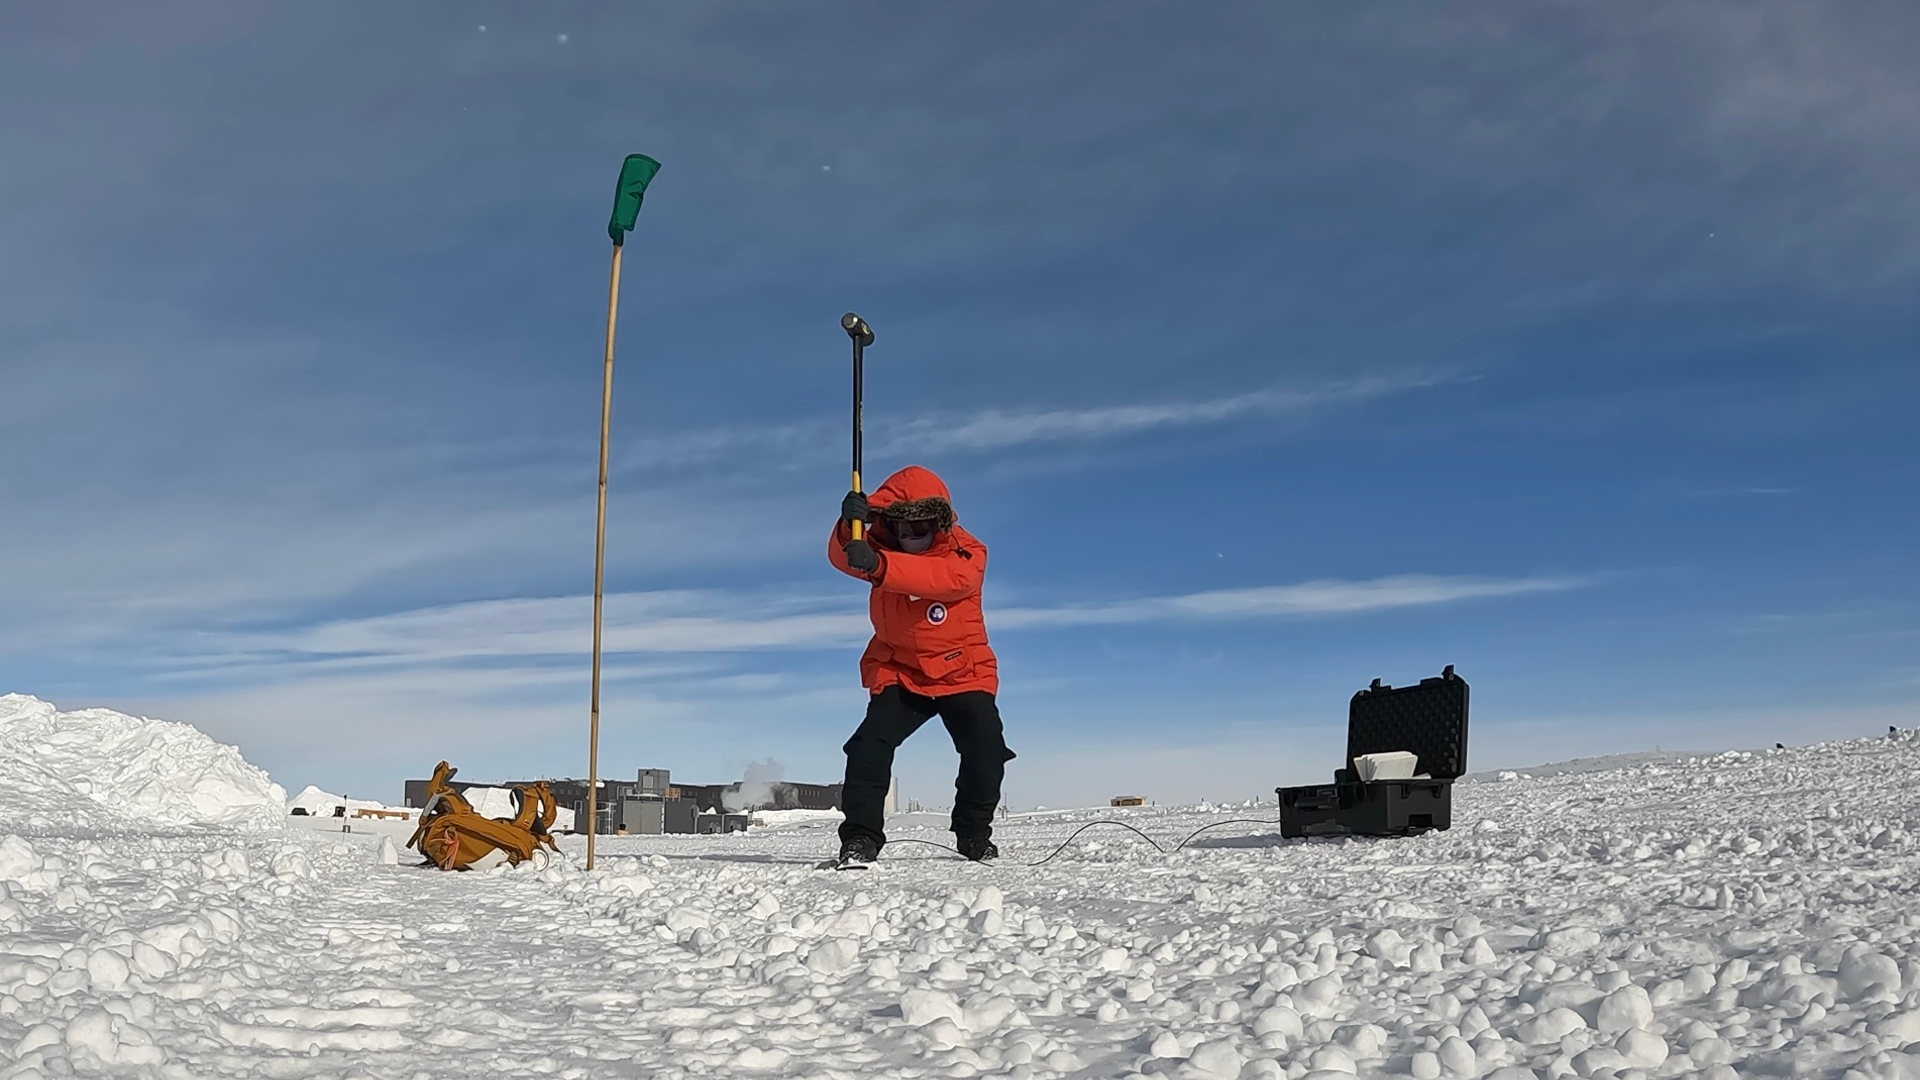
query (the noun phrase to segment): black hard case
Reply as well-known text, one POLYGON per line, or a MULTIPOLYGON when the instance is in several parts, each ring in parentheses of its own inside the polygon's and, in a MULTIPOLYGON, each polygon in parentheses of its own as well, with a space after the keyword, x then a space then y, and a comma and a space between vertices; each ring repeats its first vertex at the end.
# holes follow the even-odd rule
POLYGON ((1350 705, 1346 763, 1335 772, 1334 783, 1278 789, 1283 837, 1334 835, 1401 836, 1450 827, 1452 782, 1464 773, 1467 743, 1469 687, 1448 665, 1440 676, 1421 680, 1417 685, 1396 689, 1378 681, 1354 695, 1350 705), (1417 770, 1428 778, 1361 783, 1351 768, 1353 759, 1364 754, 1407 750, 1418 755, 1417 770))

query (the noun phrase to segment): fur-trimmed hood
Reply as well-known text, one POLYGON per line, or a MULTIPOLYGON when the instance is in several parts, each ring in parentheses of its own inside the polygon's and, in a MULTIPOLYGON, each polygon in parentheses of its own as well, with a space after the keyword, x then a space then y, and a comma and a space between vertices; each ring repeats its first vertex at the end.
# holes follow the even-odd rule
POLYGON ((952 530, 958 519, 951 503, 949 490, 942 480, 930 470, 916 465, 904 468, 895 473, 869 496, 869 504, 875 513, 910 520, 931 520, 941 532, 952 530))

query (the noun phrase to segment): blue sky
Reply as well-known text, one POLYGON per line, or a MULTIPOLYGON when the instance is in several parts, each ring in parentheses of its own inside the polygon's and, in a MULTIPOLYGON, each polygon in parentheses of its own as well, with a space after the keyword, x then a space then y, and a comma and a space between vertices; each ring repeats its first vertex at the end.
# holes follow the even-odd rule
MULTIPOLYGON (((628 249, 616 386, 604 771, 664 765, 686 780, 725 780, 768 758, 796 779, 832 780, 864 699, 855 679, 863 597, 824 564, 822 540, 846 485, 847 308, 869 317, 868 472, 930 465, 993 553, 987 604, 1005 679, 1012 805, 1249 796, 1336 766, 1349 694, 1375 676, 1402 684, 1453 662, 1473 683, 1475 768, 1657 746, 1707 748, 1869 734, 1920 713, 1920 586, 1913 563, 1920 266, 1920 12, 1905 4, 1508 5, 1357 10, 1330 5, 875 5, 258 5, 233 2, 88 10, 13 4, 0 29, 0 690, 184 719, 234 743, 283 782, 389 798, 444 756, 475 777, 582 773, 607 209, 621 156, 645 151, 665 163, 628 249)), ((902 753, 906 793, 936 804, 950 791, 952 751, 934 727, 902 753)))

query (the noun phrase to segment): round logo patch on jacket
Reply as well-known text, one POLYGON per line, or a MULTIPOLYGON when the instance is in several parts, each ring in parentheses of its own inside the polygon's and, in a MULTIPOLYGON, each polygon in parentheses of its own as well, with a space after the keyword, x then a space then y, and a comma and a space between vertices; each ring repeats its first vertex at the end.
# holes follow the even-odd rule
POLYGON ((948 619, 948 610, 944 604, 936 602, 929 605, 926 614, 927 621, 933 625, 941 625, 948 619))

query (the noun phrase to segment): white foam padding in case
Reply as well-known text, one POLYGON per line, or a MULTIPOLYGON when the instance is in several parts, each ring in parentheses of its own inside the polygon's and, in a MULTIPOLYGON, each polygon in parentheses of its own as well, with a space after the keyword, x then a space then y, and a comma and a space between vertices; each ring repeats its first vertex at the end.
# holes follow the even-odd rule
POLYGON ((1417 755, 1403 750, 1362 755, 1353 759, 1354 771, 1362 782, 1409 779, 1414 778, 1418 760, 1417 755))

